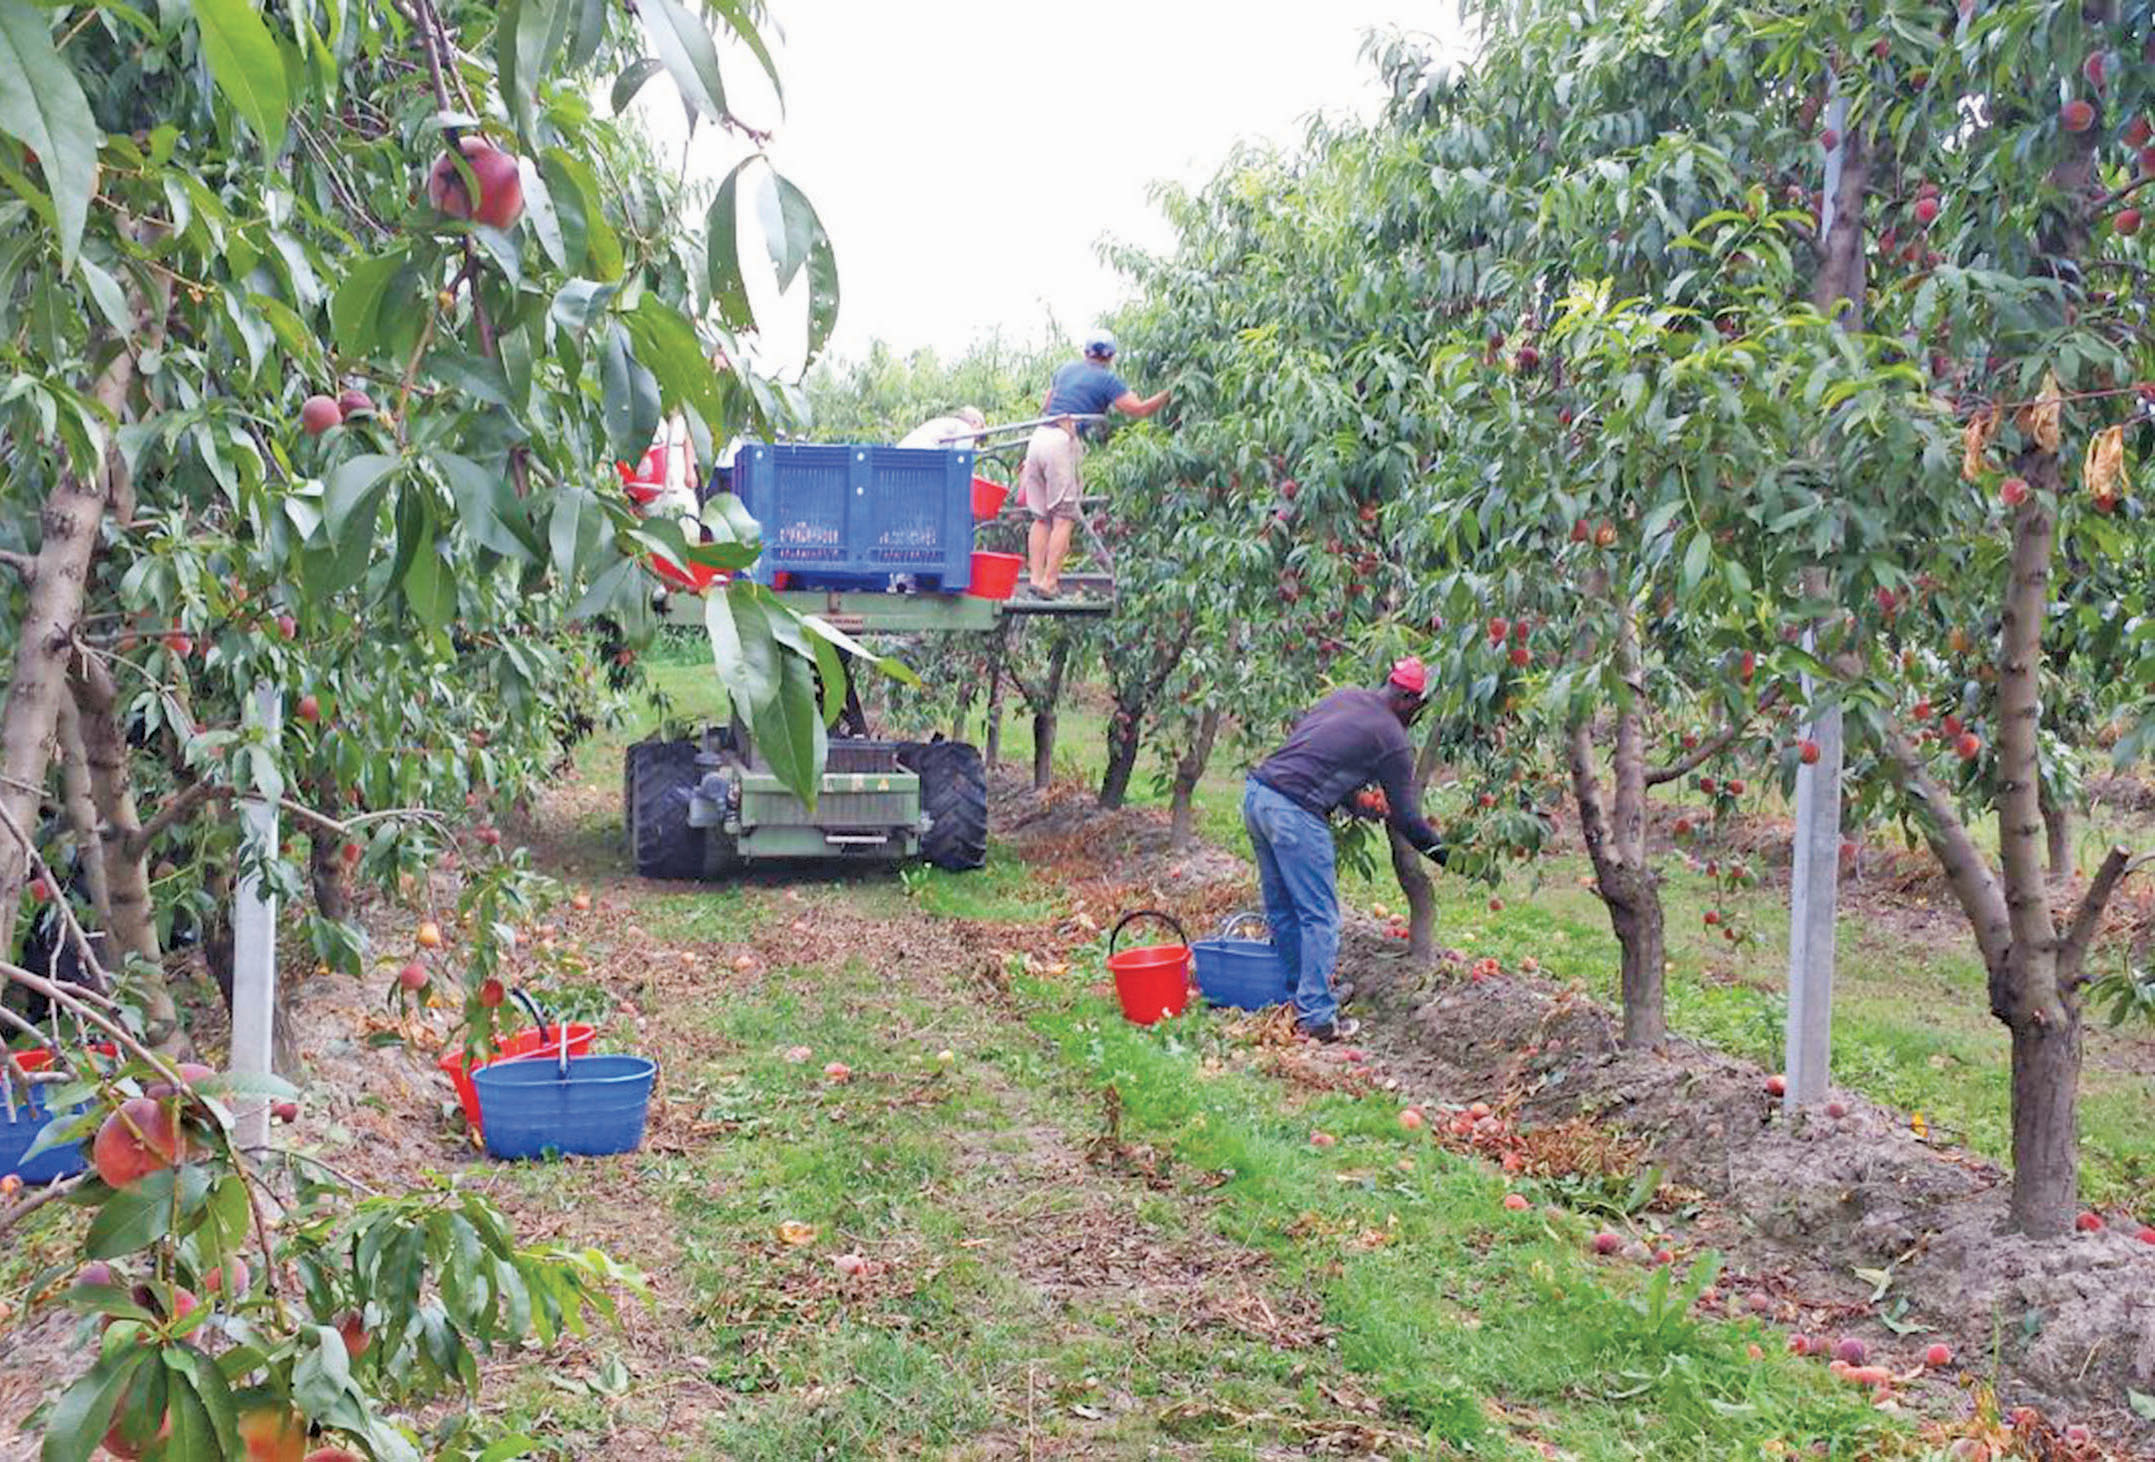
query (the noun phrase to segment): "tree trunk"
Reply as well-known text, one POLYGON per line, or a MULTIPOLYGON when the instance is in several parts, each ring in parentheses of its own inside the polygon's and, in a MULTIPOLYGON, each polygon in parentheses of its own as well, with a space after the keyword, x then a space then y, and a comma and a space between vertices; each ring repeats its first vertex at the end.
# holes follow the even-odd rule
MULTIPOLYGON (((1435 923, 1436 907, 1435 886, 1424 857, 1400 835, 1388 829, 1392 866, 1407 904, 1409 927, 1408 955, 1417 963, 1428 964, 1436 955, 1435 923)), ((1419 809, 1438 762, 1442 725, 1433 719, 1417 756, 1413 784, 1419 809)))
POLYGON ((1105 809, 1114 810, 1125 806, 1130 782, 1137 763, 1142 742, 1142 715, 1119 708, 1110 723, 1108 734, 1108 758, 1098 796, 1098 805, 1105 809))
POLYGON ((986 768, 993 772, 1000 764, 1009 622, 1005 619, 1002 631, 996 636, 990 659, 983 757, 986 768))
POLYGON ((1053 758, 1058 718, 1056 710, 1052 709, 1033 715, 1033 753, 1032 782, 1035 792, 1043 792, 1051 786, 1053 777, 1053 758))
POLYGON ((2070 1234, 2078 1211, 2077 1160, 2077 1090, 2082 1058, 2081 1014, 2075 1001, 2063 1025, 2025 1023, 2012 1030, 2013 1179, 2009 1212, 2013 1229, 2034 1239, 2070 1234))
POLYGON ((318 831, 310 837, 309 864, 310 882, 317 913, 324 919, 336 922, 349 921, 352 911, 351 882, 342 855, 342 844, 318 831))
POLYGON ((2052 879, 2066 878, 2074 872, 2074 856, 2072 842, 2072 812, 2046 796, 2042 799, 2041 810, 2045 831, 2047 865, 2052 879))
POLYGON ((1664 912, 1658 894, 1658 879, 1648 870, 1624 868, 1603 877, 1601 894, 1620 945, 1624 1045, 1634 1048, 1657 1046, 1666 1040, 1664 912))
POLYGON ((1396 830, 1387 828, 1391 864, 1407 905, 1409 932, 1408 954, 1416 963, 1425 963, 1435 957, 1435 925, 1436 903, 1434 884, 1426 869, 1424 857, 1396 830))
POLYGON ((77 705, 72 693, 59 698, 56 731, 61 756, 63 808, 73 836, 79 868, 96 914, 98 929, 110 929, 112 915, 104 861, 104 851, 77 705))
POLYGON ((1053 780, 1053 756, 1059 720, 1059 703, 1071 659, 1072 641, 1065 634, 1057 640, 1050 653, 1048 670, 1041 697, 1033 706, 1033 785, 1035 791, 1047 791, 1053 780))
POLYGON ((68 688, 74 699, 101 836, 100 856, 108 895, 107 947, 117 962, 135 961, 135 982, 143 997, 148 1037, 161 1048, 175 1048, 185 1042, 174 1002, 162 973, 162 950, 158 936, 149 873, 151 849, 136 809, 117 689, 105 667, 93 658, 77 656, 68 688))
POLYGON ((1218 708, 1209 707, 1202 713, 1192 745, 1178 761, 1175 772, 1171 805, 1170 848, 1178 852, 1185 850, 1194 842, 1194 793, 1208 765, 1215 746, 1222 715, 1218 708))
MULTIPOLYGON (((64 471, 49 495, 40 519, 40 547, 29 573, 27 604, 19 625, 14 667, 0 716, 0 802, 26 838, 34 833, 46 777, 74 633, 81 618, 99 527, 113 482, 125 471, 114 447, 99 470, 85 477, 64 471)), ((12 837, 0 832, 0 952, 13 950, 15 920, 28 868, 28 850, 12 837)), ((120 416, 135 375, 135 354, 123 347, 100 374, 91 395, 112 418, 120 416)), ((154 345, 162 336, 160 309, 141 343, 154 345)))

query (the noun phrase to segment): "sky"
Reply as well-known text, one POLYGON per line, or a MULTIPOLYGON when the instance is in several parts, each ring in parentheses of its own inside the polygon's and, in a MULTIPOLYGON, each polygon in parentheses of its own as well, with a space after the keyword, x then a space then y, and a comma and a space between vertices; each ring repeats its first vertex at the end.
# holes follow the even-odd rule
MULTIPOLYGON (((835 245, 842 297, 833 352, 855 359, 878 337, 902 352, 928 346, 948 356, 998 330, 1015 342, 1039 341, 1054 324, 1072 338, 1116 303, 1123 286, 1095 252, 1103 235, 1159 249, 1173 237, 1147 196, 1156 179, 1197 187, 1215 174, 1238 139, 1294 144, 1314 113, 1370 115, 1380 99, 1372 69, 1357 56, 1370 28, 1418 31, 1456 49, 1458 30, 1449 0, 1133 0, 1092 9, 1009 0, 775 0, 776 60, 785 91, 782 118, 744 51, 721 51, 733 108, 774 129, 771 160, 812 199, 835 245)), ((647 87, 639 105, 665 148, 682 146, 682 117, 663 79, 647 87)), ((704 126, 687 147, 692 173, 717 177, 740 153, 740 145, 704 126)), ((777 355, 797 354, 797 327, 768 329, 777 355)))

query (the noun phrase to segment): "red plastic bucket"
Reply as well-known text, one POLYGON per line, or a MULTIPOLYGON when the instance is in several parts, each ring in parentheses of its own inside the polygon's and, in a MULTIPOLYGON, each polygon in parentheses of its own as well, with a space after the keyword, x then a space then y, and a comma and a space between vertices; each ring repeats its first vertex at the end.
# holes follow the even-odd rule
MULTIPOLYGON (((55 1055, 48 1047, 14 1052, 14 1057, 21 1070, 27 1073, 48 1070, 52 1065, 55 1055)), ((94 1054, 109 1059, 117 1059, 119 1049, 115 1043, 95 1043, 88 1048, 94 1054)))
POLYGON ((1125 1018, 1143 1026, 1184 1012, 1189 1000, 1191 950, 1184 930, 1172 916, 1153 910, 1138 910, 1123 917, 1110 931, 1108 964, 1125 1018), (1175 930, 1178 943, 1144 946, 1117 952, 1114 945, 1122 930, 1133 921, 1146 918, 1163 921, 1175 930))
POLYGON ((999 515, 1011 491, 1008 485, 976 475, 971 478, 972 490, 972 508, 975 519, 983 521, 995 518, 999 515))
POLYGON ((969 595, 992 600, 1008 600, 1013 594, 1025 561, 1021 555, 981 551, 971 553, 969 595))
MULTIPOLYGON (((493 1057, 480 1056, 467 1067, 464 1053, 460 1050, 440 1057, 437 1065, 451 1081, 468 1124, 475 1133, 484 1131, 478 1095, 470 1073, 495 1062, 558 1053, 560 1026, 549 1025, 542 1028, 526 1029, 502 1040, 493 1057)), ((565 1025, 570 1056, 587 1055, 595 1035, 595 1028, 589 1024, 571 1022, 565 1025)))

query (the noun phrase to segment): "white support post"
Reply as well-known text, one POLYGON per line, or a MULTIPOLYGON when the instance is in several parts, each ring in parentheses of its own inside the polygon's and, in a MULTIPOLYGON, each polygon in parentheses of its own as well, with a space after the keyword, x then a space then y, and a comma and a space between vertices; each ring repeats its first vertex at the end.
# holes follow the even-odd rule
MULTIPOLYGON (((272 1072, 273 1030, 276 1006, 276 904, 274 895, 257 873, 244 873, 235 887, 230 1070, 236 1075, 266 1075, 272 1072)), ((269 1105, 263 1098, 242 1095, 235 1100, 236 1141, 243 1150, 258 1151, 268 1147, 269 1105)), ((275 850, 278 844, 278 815, 275 803, 252 796, 241 800, 241 814, 251 846, 275 850)), ((276 687, 263 683, 254 692, 256 718, 272 742, 281 729, 281 696, 276 687)))
MULTIPOLYGON (((1796 826, 1792 843, 1789 965, 1783 1107, 1790 1113, 1824 1098, 1831 1071, 1831 1031, 1841 830, 1841 791, 1844 757, 1842 712, 1837 704, 1813 719, 1805 734, 1820 749, 1816 763, 1798 766, 1796 781, 1796 826)), ((1827 157, 1818 236, 1823 243, 1832 228, 1845 141, 1838 141, 1827 157)), ((1838 139, 1846 138, 1847 100, 1835 94, 1828 107, 1828 124, 1838 139)), ((1823 573, 1807 574, 1806 590, 1810 595, 1826 587, 1823 573)), ((1806 697, 1813 691, 1812 678, 1804 676, 1806 697)), ((1807 631, 1805 649, 1815 648, 1815 638, 1807 631)))

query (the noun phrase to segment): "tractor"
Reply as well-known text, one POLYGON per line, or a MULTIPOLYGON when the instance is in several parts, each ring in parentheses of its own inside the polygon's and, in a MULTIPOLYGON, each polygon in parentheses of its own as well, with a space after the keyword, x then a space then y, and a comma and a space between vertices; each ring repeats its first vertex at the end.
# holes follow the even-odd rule
MULTIPOLYGON (((1023 592, 1014 555, 975 551, 975 528, 997 519, 1007 488, 974 474, 979 460, 1017 452, 1038 420, 978 432, 963 444, 919 450, 871 444, 742 443, 725 484, 763 527, 763 553, 749 573, 793 607, 852 635, 997 632, 1015 615, 1105 616, 1112 608, 1112 574, 1064 577, 1082 596, 1042 601, 1023 592)), ((979 869, 986 861, 988 805, 986 773, 979 750, 959 740, 895 741, 873 737, 849 676, 845 713, 830 734, 816 802, 812 809, 775 776, 740 717, 687 739, 638 742, 625 754, 623 795, 625 835, 636 872, 649 878, 718 880, 760 863, 782 859, 890 863, 918 858, 949 871, 979 869)), ((702 625, 701 586, 672 578, 665 614, 675 622, 702 625)), ((1094 552, 1106 563, 1104 546, 1086 522, 1094 552)))

